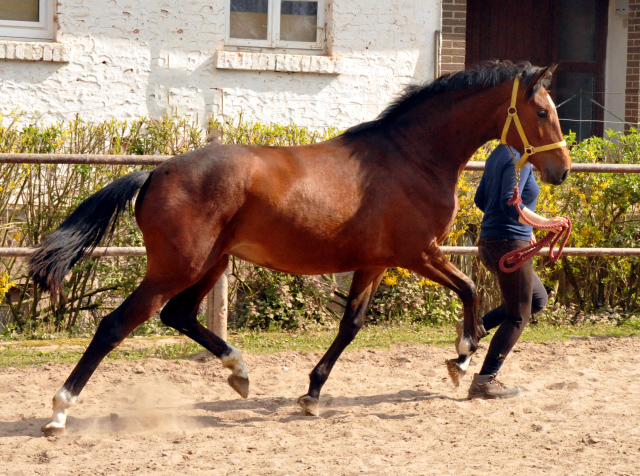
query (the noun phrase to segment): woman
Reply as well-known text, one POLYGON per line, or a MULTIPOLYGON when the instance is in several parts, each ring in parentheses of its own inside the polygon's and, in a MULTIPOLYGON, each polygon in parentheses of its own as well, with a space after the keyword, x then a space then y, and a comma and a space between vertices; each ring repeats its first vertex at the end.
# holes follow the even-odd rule
MULTIPOLYGON (((526 247, 536 241, 531 228, 520 216, 515 205, 508 205, 516 182, 516 175, 514 159, 507 146, 500 144, 487 159, 484 173, 475 196, 475 203, 484 212, 479 243, 479 255, 484 266, 497 277, 502 295, 503 303, 480 318, 480 330, 498 328, 491 342, 481 370, 474 377, 468 394, 469 398, 508 398, 517 396, 522 392, 519 387, 507 386, 495 379, 506 357, 514 346, 532 315, 543 309, 547 302, 548 296, 539 278, 534 271, 532 260, 528 260, 517 270, 511 273, 505 273, 500 270, 499 261, 508 252, 526 247)), ((551 231, 560 232, 567 223, 565 217, 544 218, 534 212, 539 191, 531 166, 528 162, 520 172, 519 190, 523 201, 521 208, 524 215, 533 223, 543 226, 556 225, 551 231)), ((520 159, 520 154, 512 148, 516 161, 520 159)))

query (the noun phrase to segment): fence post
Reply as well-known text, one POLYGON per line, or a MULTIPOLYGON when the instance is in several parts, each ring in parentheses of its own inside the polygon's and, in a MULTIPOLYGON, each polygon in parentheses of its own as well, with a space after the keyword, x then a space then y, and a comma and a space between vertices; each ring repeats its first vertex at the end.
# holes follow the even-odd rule
POLYGON ((227 324, 228 302, 228 268, 221 276, 208 295, 207 304, 207 328, 223 340, 227 340, 227 324))

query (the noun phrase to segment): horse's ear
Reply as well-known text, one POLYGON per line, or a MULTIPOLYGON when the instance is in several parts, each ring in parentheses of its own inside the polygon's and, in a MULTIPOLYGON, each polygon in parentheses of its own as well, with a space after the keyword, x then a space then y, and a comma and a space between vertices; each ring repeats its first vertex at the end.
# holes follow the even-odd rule
POLYGON ((535 73, 529 84, 529 87, 527 92, 527 96, 530 100, 536 93, 542 87, 548 88, 550 84, 551 80, 551 76, 556 69, 559 64, 554 64, 541 69, 535 73))

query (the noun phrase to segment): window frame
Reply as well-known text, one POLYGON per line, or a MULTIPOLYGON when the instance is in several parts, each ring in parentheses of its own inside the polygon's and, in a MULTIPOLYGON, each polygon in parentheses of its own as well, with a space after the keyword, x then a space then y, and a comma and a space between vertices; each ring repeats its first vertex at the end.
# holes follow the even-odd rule
POLYGON ((0 20, 0 40, 31 41, 54 41, 54 13, 53 0, 38 0, 39 4, 39 22, 0 20))
POLYGON ((268 0, 268 15, 267 40, 242 39, 230 37, 230 32, 231 24, 230 20, 231 8, 231 0, 226 0, 225 15, 225 45, 234 46, 279 49, 324 50, 325 42, 325 16, 326 0, 312 0, 318 2, 317 13, 317 31, 318 29, 317 41, 313 43, 309 42, 288 41, 280 40, 281 2, 284 0, 268 0))

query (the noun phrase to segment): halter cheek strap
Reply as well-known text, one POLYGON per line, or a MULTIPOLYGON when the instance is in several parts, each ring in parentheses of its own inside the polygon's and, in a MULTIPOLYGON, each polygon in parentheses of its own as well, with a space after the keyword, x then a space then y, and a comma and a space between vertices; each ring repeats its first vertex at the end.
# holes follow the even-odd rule
POLYGON ((512 121, 514 122, 524 146, 524 153, 516 164, 516 171, 519 172, 524 166, 528 158, 533 154, 566 146, 566 141, 564 140, 544 146, 535 147, 529 144, 525 133, 523 129, 517 113, 516 103, 518 88, 519 90, 519 76, 516 76, 514 82, 510 106, 508 110, 508 114, 502 134, 501 139, 502 144, 507 145, 507 135, 512 121))

